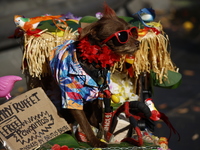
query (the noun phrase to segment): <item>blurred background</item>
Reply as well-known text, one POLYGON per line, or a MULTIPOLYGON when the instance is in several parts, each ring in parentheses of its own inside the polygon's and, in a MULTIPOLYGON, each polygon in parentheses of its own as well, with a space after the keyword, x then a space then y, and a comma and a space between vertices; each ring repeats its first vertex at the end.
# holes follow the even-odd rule
MULTIPOLYGON (((119 0, 106 0, 107 3, 116 11, 118 15, 124 16, 129 16, 134 13, 145 7, 152 7, 156 12, 156 21, 161 21, 165 31, 168 35, 171 42, 171 57, 172 59, 179 69, 182 76, 182 84, 176 89, 170 89, 154 88, 154 93, 153 97, 156 107, 167 115, 174 126, 177 129, 181 136, 181 140, 178 142, 178 136, 172 135, 169 146, 172 150, 200 150, 200 1, 198 0, 119 0)), ((22 15, 28 17, 32 17, 39 16, 43 14, 50 14, 54 15, 65 14, 69 12, 73 13, 76 16, 95 15, 95 13, 102 10, 104 0, 57 0, 1 0, 0 3, 0 76, 11 75, 16 75, 20 76, 24 79, 16 83, 12 92, 11 95, 14 96, 18 95, 26 91, 26 86, 24 76, 20 70, 22 54, 19 42, 19 39, 9 39, 8 36, 12 35, 16 27, 13 20, 14 15, 22 15)), ((170 131, 162 121, 156 122, 155 135, 168 137, 170 131)), ((0 98, 1 103, 7 101, 3 98, 0 98)))

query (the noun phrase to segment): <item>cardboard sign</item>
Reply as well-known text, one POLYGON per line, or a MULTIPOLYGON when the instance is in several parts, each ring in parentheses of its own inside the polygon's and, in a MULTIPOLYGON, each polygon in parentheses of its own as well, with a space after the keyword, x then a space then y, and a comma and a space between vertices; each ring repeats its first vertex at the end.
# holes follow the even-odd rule
POLYGON ((0 106, 0 137, 3 141, 6 146, 11 150, 30 150, 36 148, 52 139, 61 134, 71 129, 70 128, 66 121, 58 116, 56 108, 41 88, 36 88, 29 91, 11 100, 0 106))

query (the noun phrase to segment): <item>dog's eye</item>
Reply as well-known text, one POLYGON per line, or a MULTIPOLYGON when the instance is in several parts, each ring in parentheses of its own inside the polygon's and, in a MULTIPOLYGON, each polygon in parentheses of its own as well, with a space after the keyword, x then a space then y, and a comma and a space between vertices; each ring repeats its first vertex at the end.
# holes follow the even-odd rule
POLYGON ((116 37, 114 37, 113 36, 112 41, 115 46, 120 46, 124 44, 120 43, 116 37))
POLYGON ((129 36, 127 32, 125 31, 121 31, 123 32, 118 32, 118 37, 116 38, 118 38, 120 42, 126 42, 128 40, 128 36, 129 36))

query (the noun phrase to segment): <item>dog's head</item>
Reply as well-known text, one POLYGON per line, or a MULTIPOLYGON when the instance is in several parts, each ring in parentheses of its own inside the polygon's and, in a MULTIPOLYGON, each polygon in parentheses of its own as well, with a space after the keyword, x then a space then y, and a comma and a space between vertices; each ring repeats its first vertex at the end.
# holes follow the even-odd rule
POLYGON ((89 40, 92 45, 97 45, 102 46, 105 44, 113 51, 119 54, 133 54, 139 47, 139 42, 137 39, 138 33, 137 35, 137 30, 136 28, 132 28, 130 27, 132 26, 122 19, 116 16, 116 14, 113 9, 112 9, 106 5, 104 7, 103 17, 96 22, 91 24, 83 29, 81 33, 80 39, 87 36, 89 40))

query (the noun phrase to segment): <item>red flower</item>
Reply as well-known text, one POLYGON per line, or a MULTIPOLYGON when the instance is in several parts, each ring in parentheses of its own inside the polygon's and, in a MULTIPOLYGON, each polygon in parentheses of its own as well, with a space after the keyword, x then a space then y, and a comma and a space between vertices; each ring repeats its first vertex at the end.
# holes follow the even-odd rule
POLYGON ((65 145, 61 147, 61 146, 57 144, 53 144, 55 145, 50 149, 53 150, 73 150, 73 148, 67 148, 69 147, 65 145))
POLYGON ((101 47, 96 45, 92 45, 88 42, 87 38, 85 38, 81 40, 78 46, 79 50, 82 52, 81 56, 83 60, 88 60, 89 63, 96 62, 94 63, 99 63, 102 67, 106 67, 113 66, 115 62, 119 61, 120 59, 119 55, 116 54, 106 46, 101 47))
POLYGON ((102 65, 102 67, 111 66, 113 66, 115 62, 119 61, 120 56, 111 51, 107 46, 103 46, 102 49, 102 53, 100 53, 98 58, 102 65))

